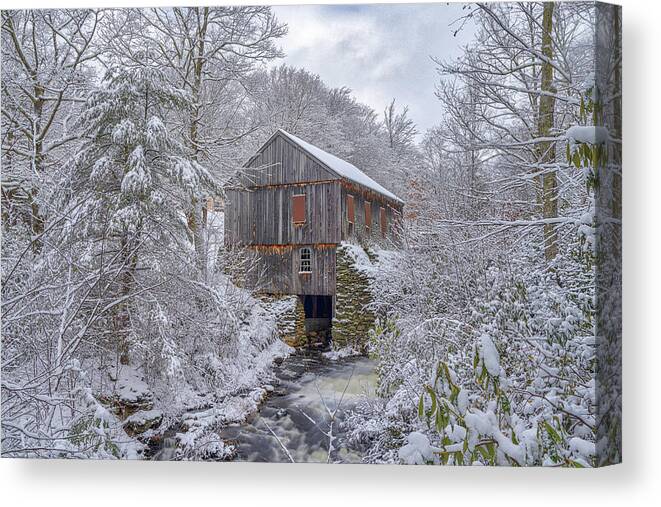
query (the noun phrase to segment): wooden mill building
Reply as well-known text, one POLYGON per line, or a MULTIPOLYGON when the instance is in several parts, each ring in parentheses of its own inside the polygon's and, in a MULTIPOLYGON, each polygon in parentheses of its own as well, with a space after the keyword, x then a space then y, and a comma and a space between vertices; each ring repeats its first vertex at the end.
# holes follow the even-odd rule
POLYGON ((404 202, 354 166, 282 130, 278 130, 257 152, 234 177, 226 193, 224 228, 225 245, 241 245, 257 253, 261 276, 259 281, 255 280, 259 290, 268 294, 301 296, 307 319, 331 319, 335 310, 337 249, 343 241, 367 246, 372 243, 391 244, 395 241, 404 202))

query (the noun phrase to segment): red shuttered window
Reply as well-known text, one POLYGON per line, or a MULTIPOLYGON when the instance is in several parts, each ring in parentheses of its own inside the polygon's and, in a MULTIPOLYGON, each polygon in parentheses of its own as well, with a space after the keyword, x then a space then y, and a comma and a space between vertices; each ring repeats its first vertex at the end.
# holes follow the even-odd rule
POLYGON ((372 224, 372 219, 371 204, 369 201, 365 201, 365 224, 366 228, 370 228, 372 224))
POLYGON ((354 197, 351 195, 347 195, 347 214, 348 222, 352 224, 355 223, 355 216, 354 197))
POLYGON ((386 211, 384 207, 380 207, 380 226, 382 235, 385 236, 387 233, 387 220, 386 211))
POLYGON ((306 194, 300 194, 298 195, 292 195, 292 220, 294 224, 304 224, 306 221, 306 194))

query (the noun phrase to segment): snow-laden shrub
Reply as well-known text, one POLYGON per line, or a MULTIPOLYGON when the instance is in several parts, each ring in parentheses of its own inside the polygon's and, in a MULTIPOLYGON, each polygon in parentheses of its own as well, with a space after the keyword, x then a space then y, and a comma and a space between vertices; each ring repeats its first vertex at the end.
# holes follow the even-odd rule
POLYGON ((432 447, 437 447, 436 460, 444 464, 488 464, 589 466, 593 465, 595 419, 593 297, 592 272, 570 256, 557 258, 554 270, 534 269, 534 258, 504 258, 485 264, 463 286, 456 283, 455 275, 446 265, 425 260, 426 256, 409 251, 402 253, 396 263, 383 262, 375 288, 379 294, 381 323, 371 340, 371 349, 378 362, 380 401, 360 405, 351 417, 352 438, 367 446, 366 460, 417 462, 411 449, 411 434, 425 433, 432 447))

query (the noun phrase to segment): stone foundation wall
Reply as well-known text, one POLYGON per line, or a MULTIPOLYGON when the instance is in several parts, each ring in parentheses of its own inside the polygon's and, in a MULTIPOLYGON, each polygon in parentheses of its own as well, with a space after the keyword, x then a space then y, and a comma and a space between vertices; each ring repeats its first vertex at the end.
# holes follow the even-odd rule
MULTIPOLYGON (((342 244, 336 250, 336 283, 335 314, 332 320, 332 344, 335 349, 350 347, 358 351, 366 352, 369 334, 375 323, 375 314, 366 308, 372 303, 371 282, 369 271, 375 258, 372 253, 352 244, 342 244)), ((306 332, 306 323, 304 306, 300 298, 294 295, 260 295, 260 299, 270 306, 276 318, 279 337, 289 345, 296 348, 324 346, 328 331, 311 329, 306 332)))
POLYGON ((299 297, 292 295, 261 295, 260 299, 270 306, 275 314, 278 333, 279 336, 284 342, 293 347, 302 347, 307 345, 307 341, 305 329, 305 313, 303 305, 299 297))
POLYGON ((366 308, 372 301, 372 296, 370 288, 370 280, 367 270, 371 262, 365 251, 359 246, 343 244, 337 248, 336 279, 336 293, 335 314, 332 324, 333 347, 337 349, 349 346, 357 350, 365 352, 368 340, 369 332, 374 326, 375 318, 374 314, 366 308))
POLYGON ((294 334, 290 337, 290 341, 285 340, 289 345, 298 348, 306 346, 308 342, 306 334, 305 323, 305 310, 301 299, 297 296, 292 296, 296 299, 294 315, 295 329, 294 334))

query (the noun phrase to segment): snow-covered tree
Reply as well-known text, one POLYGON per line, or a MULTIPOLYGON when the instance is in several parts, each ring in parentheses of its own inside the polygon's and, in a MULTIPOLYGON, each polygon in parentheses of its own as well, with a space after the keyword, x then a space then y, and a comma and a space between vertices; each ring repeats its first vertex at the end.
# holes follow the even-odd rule
POLYGON ((407 210, 404 251, 394 257, 384 254, 374 285, 374 309, 382 320, 373 337, 372 350, 379 362, 381 400, 366 404, 355 413, 353 438, 367 444, 369 461, 569 466, 595 466, 597 450, 595 259, 593 253, 594 195, 592 162, 606 152, 585 115, 595 107, 586 96, 592 68, 592 7, 540 4, 479 4, 469 11, 478 28, 476 39, 455 62, 438 62, 443 80, 437 90, 445 115, 439 127, 427 133, 423 141, 424 172, 414 187, 416 197, 407 210))
MULTIPOLYGON (((190 107, 176 116, 179 124, 176 128, 191 160, 211 166, 219 179, 223 179, 243 161, 235 157, 233 147, 256 128, 245 113, 243 104, 247 101, 249 77, 258 65, 282 55, 274 43, 286 33, 286 28, 278 22, 268 6, 248 6, 232 7, 207 7, 119 10, 114 21, 115 29, 108 33, 108 42, 123 61, 138 61, 142 58, 139 48, 148 47, 171 82, 190 95, 190 107), (133 30, 127 31, 125 27, 132 24, 133 30)), ((208 247, 204 232, 206 195, 193 195, 187 216, 188 226, 191 231, 202 279, 206 278, 208 267, 208 247)))
POLYGON ((153 63, 126 69, 111 68, 102 82, 101 89, 91 95, 80 118, 87 140, 77 156, 76 169, 71 178, 72 199, 77 199, 81 193, 90 195, 80 212, 84 215, 82 234, 90 234, 83 239, 95 250, 89 253, 102 265, 108 261, 106 252, 109 248, 119 267, 116 273, 118 285, 115 297, 124 298, 115 311, 113 326, 120 344, 122 362, 128 363, 128 334, 130 330, 130 296, 136 288, 137 270, 142 263, 141 252, 150 246, 162 249, 166 244, 169 251, 185 248, 188 237, 182 222, 189 200, 203 189, 212 190, 213 182, 207 171, 195 160, 190 158, 186 150, 170 133, 166 119, 174 111, 191 108, 190 96, 169 84, 164 73, 153 63))
POLYGON ((130 428, 150 418, 178 428, 184 411, 206 409, 178 437, 177 458, 226 458, 231 448, 213 435, 219 425, 239 421, 256 408, 267 392, 256 385, 271 381, 273 359, 290 351, 276 336, 276 324, 293 301, 264 302, 236 285, 255 264, 245 250, 217 249, 223 233, 205 229, 206 198, 222 194, 222 182, 280 127, 352 163, 406 200, 398 252, 371 249, 372 300, 369 310, 379 318, 368 340, 378 375, 377 396, 360 403, 343 424, 370 462, 512 465, 587 466, 619 460, 621 386, 619 373, 621 212, 621 157, 620 18, 617 10, 588 3, 529 3, 467 4, 463 21, 476 27, 474 38, 453 61, 436 60, 439 116, 435 127, 421 133, 406 108, 394 100, 381 112, 359 102, 347 86, 333 88, 305 68, 267 66, 282 56, 277 42, 288 30, 267 6, 128 9, 9 11, 2 12, 2 453, 9 456, 135 458, 146 449, 130 428), (612 50, 595 52, 595 39, 612 50))
POLYGON ((146 51, 142 65, 110 68, 98 89, 91 93, 77 122, 84 136, 76 156, 57 174, 53 212, 46 224, 41 252, 31 257, 29 243, 12 233, 3 243, 3 325, 2 440, 3 454, 10 456, 136 457, 145 447, 126 433, 125 404, 158 407, 143 416, 176 417, 184 407, 254 385, 284 344, 274 339, 272 316, 246 291, 237 288, 219 271, 205 283, 199 281, 186 215, 192 194, 214 188, 214 181, 205 169, 189 157, 186 147, 171 132, 169 121, 177 111, 190 107, 190 95, 171 84, 146 51))
POLYGON ((90 63, 98 57, 100 50, 96 43, 98 29, 104 14, 98 10, 58 9, 60 10, 2 11, 2 152, 3 174, 2 188, 4 204, 3 215, 7 219, 9 214, 20 214, 30 227, 34 247, 38 248, 51 201, 49 184, 57 167, 76 144, 79 135, 72 129, 72 121, 89 87, 92 70, 90 63))

